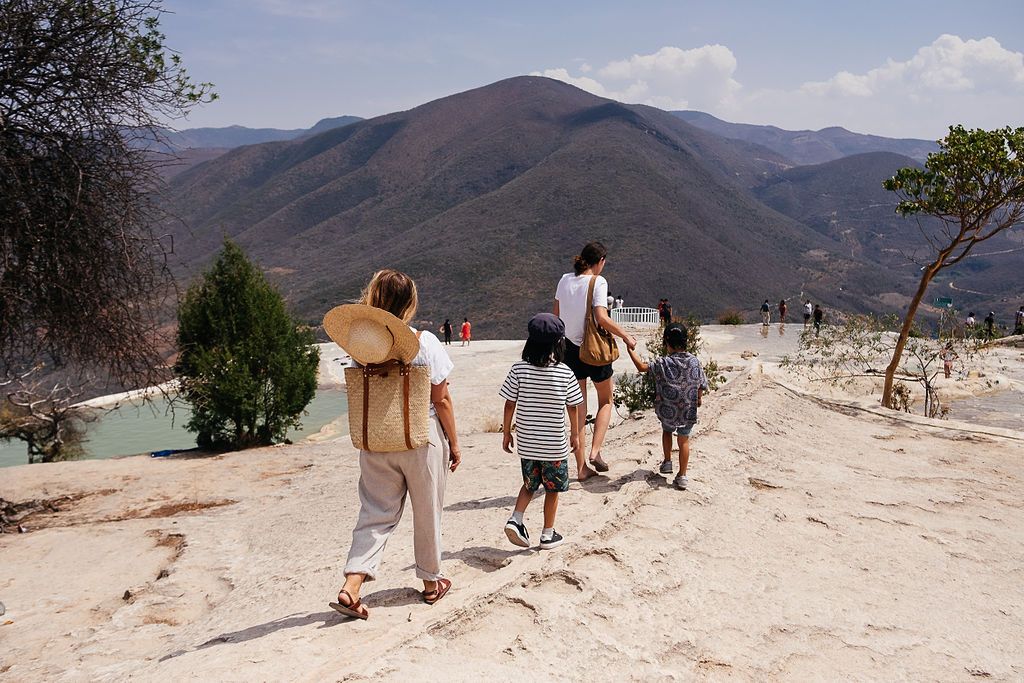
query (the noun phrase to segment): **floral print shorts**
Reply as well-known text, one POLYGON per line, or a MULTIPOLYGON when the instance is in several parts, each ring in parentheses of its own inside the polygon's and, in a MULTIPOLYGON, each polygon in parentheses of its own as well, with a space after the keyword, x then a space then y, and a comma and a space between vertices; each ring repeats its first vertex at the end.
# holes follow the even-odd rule
POLYGON ((564 492, 568 490, 569 480, 568 464, 566 459, 554 461, 527 459, 523 458, 521 464, 524 486, 531 493, 537 491, 542 485, 546 492, 564 492))

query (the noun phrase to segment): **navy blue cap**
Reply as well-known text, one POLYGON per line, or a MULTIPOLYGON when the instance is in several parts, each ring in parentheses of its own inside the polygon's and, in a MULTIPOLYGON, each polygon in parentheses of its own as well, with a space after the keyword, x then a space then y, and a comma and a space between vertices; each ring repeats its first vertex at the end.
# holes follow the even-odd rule
POLYGON ((565 329, 564 324, 560 318, 551 313, 538 313, 529 320, 528 327, 529 338, 557 338, 563 336, 565 329))

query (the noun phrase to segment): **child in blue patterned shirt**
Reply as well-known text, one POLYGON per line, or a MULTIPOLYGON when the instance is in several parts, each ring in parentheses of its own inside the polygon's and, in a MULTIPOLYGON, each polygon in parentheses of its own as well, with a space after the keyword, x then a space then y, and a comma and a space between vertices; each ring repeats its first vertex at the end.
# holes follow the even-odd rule
POLYGON ((672 437, 677 436, 679 450, 679 472, 672 483, 677 488, 684 491, 688 486, 687 468, 690 452, 689 437, 697 418, 697 409, 701 405, 703 392, 708 390, 707 379, 698 359, 686 351, 688 331, 680 323, 671 323, 665 326, 663 337, 667 355, 647 363, 641 359, 634 349, 629 349, 630 357, 639 372, 651 374, 655 387, 655 412, 662 424, 663 460, 659 469, 662 474, 672 474, 672 437))

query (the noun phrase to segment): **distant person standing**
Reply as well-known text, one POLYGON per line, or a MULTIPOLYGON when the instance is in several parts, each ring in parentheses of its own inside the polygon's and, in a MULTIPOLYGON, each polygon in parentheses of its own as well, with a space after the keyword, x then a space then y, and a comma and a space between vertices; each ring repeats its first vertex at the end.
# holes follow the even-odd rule
POLYGON ((665 299, 662 310, 662 322, 666 325, 672 322, 672 307, 668 299, 665 299))
POLYGON ((610 292, 606 299, 607 303, 607 307, 609 311, 614 310, 616 301, 614 296, 610 292))
POLYGON ((1019 334, 1024 334, 1024 305, 1021 305, 1016 313, 1015 320, 1015 325, 1014 334, 1021 335, 1019 334))
POLYGON ((451 339, 453 331, 453 328, 450 322, 450 319, 446 318, 443 325, 441 326, 440 330, 443 334, 444 338, 444 344, 451 345, 451 339))
POLYGON ((462 346, 465 346, 469 344, 471 340, 471 325, 467 318, 464 318, 461 328, 460 337, 462 342, 462 346))
POLYGON ((623 307, 624 306, 624 302, 623 297, 619 296, 615 298, 615 308, 618 309, 623 307))
POLYGON ((814 306, 813 315, 815 335, 817 338, 819 335, 824 316, 824 312, 820 304, 814 306))
POLYGON ((952 342, 948 342, 940 356, 943 361, 944 377, 948 379, 951 375, 953 368, 953 363, 958 357, 953 347, 952 342))
POLYGON ((770 323, 770 307, 769 302, 766 298, 763 303, 760 309, 762 318, 762 322, 763 326, 768 326, 770 323))
POLYGON ((965 337, 969 336, 973 337, 975 333, 976 322, 975 317, 973 312, 969 312, 965 321, 965 329, 966 327, 965 337))
POLYGON ((990 313, 986 316, 984 320, 985 328, 985 335, 987 340, 991 340, 995 337, 994 324, 995 324, 994 311, 990 311, 990 313))
POLYGON ((813 308, 810 300, 807 300, 804 305, 803 309, 804 327, 808 327, 812 318, 813 308))
POLYGON ((778 310, 780 318, 780 323, 786 323, 787 305, 785 299, 781 299, 778 305, 778 310))

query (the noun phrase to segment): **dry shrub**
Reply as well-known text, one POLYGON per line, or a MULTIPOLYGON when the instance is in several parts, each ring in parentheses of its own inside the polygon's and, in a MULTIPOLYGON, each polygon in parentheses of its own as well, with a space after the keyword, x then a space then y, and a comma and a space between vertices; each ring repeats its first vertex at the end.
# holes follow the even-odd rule
POLYGON ((744 319, 741 313, 735 309, 727 309, 727 310, 718 315, 717 322, 721 325, 740 325, 744 324, 744 319))

